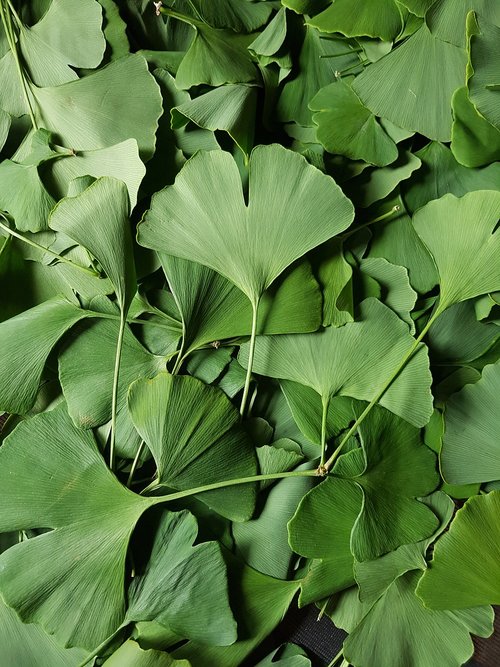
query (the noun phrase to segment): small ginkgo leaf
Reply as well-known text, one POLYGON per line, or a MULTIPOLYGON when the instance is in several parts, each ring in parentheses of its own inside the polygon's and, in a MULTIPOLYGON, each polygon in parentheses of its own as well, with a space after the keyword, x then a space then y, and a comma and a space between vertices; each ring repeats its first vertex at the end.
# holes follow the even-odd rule
MULTIPOLYGON (((184 330, 182 357, 186 356, 199 347, 221 340, 250 335, 252 323, 252 310, 247 298, 234 284, 215 271, 201 264, 187 260, 159 253, 163 268, 182 317, 184 330)), ((321 323, 321 293, 307 262, 303 262, 292 269, 275 282, 271 288, 264 293, 260 303, 257 329, 258 333, 277 334, 295 332, 316 331, 321 323)))
POLYGON ((148 561, 143 571, 135 575, 129 590, 129 602, 125 621, 156 621, 164 625, 181 637, 188 637, 206 644, 229 645, 237 639, 236 626, 229 604, 226 569, 220 546, 214 541, 193 545, 198 533, 198 526, 195 517, 186 511, 174 512, 165 511, 161 516, 148 561), (196 601, 196 615, 190 605, 196 601))
POLYGON ((23 24, 20 28, 19 41, 22 55, 31 79, 37 86, 56 86, 79 78, 72 67, 85 68, 94 68, 98 66, 104 54, 106 43, 101 29, 102 23, 102 9, 96 0, 52 0, 47 11, 39 22, 30 27, 23 24))
POLYGON ((159 651, 152 649, 143 650, 139 644, 132 640, 128 640, 103 663, 103 667, 191 667, 191 664, 186 660, 176 660, 164 651, 159 651))
POLYGON ((479 113, 483 116, 495 127, 500 130, 500 114, 498 110, 500 95, 498 84, 500 84, 500 77, 498 70, 500 59, 499 41, 500 37, 500 8, 496 7, 495 23, 489 23, 483 15, 478 16, 472 12, 467 15, 467 34, 469 42, 468 52, 469 56, 469 67, 467 84, 470 98, 479 113))
POLYGON ((437 199, 446 194, 450 193, 458 197, 462 196, 471 191, 480 190, 500 190, 500 164, 494 164, 482 169, 470 169, 457 162, 451 150, 439 142, 432 142, 416 153, 417 157, 422 161, 422 166, 410 181, 403 184, 404 194, 404 200, 410 212, 414 212, 430 201, 437 199))
POLYGON ((86 312, 64 299, 55 297, 0 324, 0 345, 2 361, 0 365, 0 410, 24 415, 32 408, 36 398, 42 373, 48 356, 55 345, 68 329, 86 316, 86 312))
POLYGON ((500 231, 496 228, 500 215, 500 192, 490 191, 475 191, 458 198, 450 194, 429 203, 415 214, 413 221, 416 231, 434 258, 440 277, 439 313, 458 302, 490 292, 500 290, 500 264, 498 260, 500 249, 500 231))
POLYGON ((403 29, 403 18, 397 3, 393 0, 374 0, 368 4, 362 0, 334 0, 328 8, 313 18, 309 19, 309 23, 325 33, 339 32, 347 37, 366 36, 380 39, 384 41, 393 41, 403 29))
POLYGON ((127 309, 137 289, 130 226, 128 217, 129 209, 128 193, 124 183, 110 177, 101 177, 76 197, 68 197, 59 202, 50 217, 49 224, 52 229, 62 232, 89 250, 100 263, 114 287, 121 310, 127 309))
POLYGON ((476 109, 468 97, 468 88, 464 86, 456 90, 452 98, 453 122, 451 148, 455 157, 459 162, 467 167, 480 167, 500 160, 500 130, 487 121, 476 109))
POLYGON ((398 151, 395 143, 378 123, 374 115, 364 106, 348 83, 340 80, 321 89, 309 103, 309 107, 313 112, 313 122, 318 125, 317 132, 317 139, 329 153, 344 155, 353 160, 361 160, 379 166, 383 166, 395 161, 398 156, 398 151))
POLYGON ((368 67, 357 77, 353 84, 353 88, 366 106, 376 115, 388 119, 398 126, 407 130, 416 131, 432 139, 443 141, 450 141, 452 120, 450 111, 452 93, 464 83, 467 57, 464 50, 434 37, 424 25, 390 53, 368 67))
MULTIPOLYGON (((390 378, 415 342, 408 330, 408 326, 397 317, 394 312, 375 299, 371 298, 364 301, 360 307, 361 319, 338 328, 330 327, 321 332, 305 335, 263 336, 257 338, 254 362, 254 372, 271 377, 294 381, 312 388, 325 399, 335 395, 349 396, 362 400, 371 401, 390 378)), ((424 426, 433 410, 430 390, 430 376, 426 351, 421 348, 380 399, 380 404, 416 426, 424 426)), ((248 344, 241 347, 239 359, 244 366, 248 357, 248 344)))
POLYGON ((303 157, 278 145, 255 147, 250 158, 248 207, 245 203, 238 167, 232 157, 224 151, 199 152, 186 163, 177 177, 175 183, 154 196, 152 206, 138 228, 138 238, 141 245, 205 264, 230 280, 246 294, 255 305, 263 293, 287 266, 310 250, 348 227, 354 218, 352 205, 332 179, 307 163, 303 157))
POLYGON ((493 626, 493 610, 489 607, 481 607, 459 611, 434 611, 426 608, 415 593, 415 588, 421 575, 421 571, 415 570, 401 575, 373 605, 359 602, 357 587, 343 594, 343 598, 332 613, 332 618, 336 624, 350 632, 344 643, 344 654, 349 663, 356 665, 368 665, 375 667, 400 667, 402 654, 412 667, 427 667, 436 663, 445 667, 455 667, 466 662, 472 656, 474 649, 470 634, 486 637, 491 635, 493 626), (381 634, 389 633, 391 641, 380 641, 381 634))
MULTIPOLYGON (((135 427, 150 449, 157 464, 159 485, 180 490, 200 487, 214 482, 256 475, 256 460, 252 444, 239 421, 238 412, 223 393, 217 388, 205 385, 195 378, 187 376, 173 376, 166 373, 161 373, 152 380, 138 380, 130 387, 128 401, 130 413, 135 427)), ((250 484, 220 489, 199 494, 199 498, 222 515, 238 521, 246 520, 252 515, 255 499, 256 488, 250 484)))
POLYGON ((498 437, 499 428, 496 419, 498 399, 500 392, 500 364, 485 366, 480 380, 476 383, 467 385, 447 401, 445 414, 446 426, 441 453, 441 472, 448 483, 457 485, 500 480, 500 443, 498 437))
POLYGON ((124 578, 125 562, 129 539, 140 516, 155 501, 134 494, 121 485, 106 466, 89 431, 79 431, 73 425, 63 405, 53 411, 41 414, 21 423, 4 443, 0 451, 0 479, 5 494, 0 531, 46 528, 54 529, 33 539, 28 539, 9 549, 0 556, 0 589, 5 602, 14 608, 25 622, 37 622, 65 646, 79 646, 92 650, 121 625, 125 612, 124 578))
POLYGON ((253 146, 255 118, 257 95, 256 88, 239 84, 231 84, 216 88, 194 99, 175 107, 171 110, 173 130, 181 128, 191 121, 200 127, 212 131, 219 130, 226 131, 239 147, 248 156, 253 146))
POLYGON ((427 607, 434 609, 462 609, 485 604, 498 604, 500 600, 500 564, 499 553, 500 531, 498 520, 500 508, 500 491, 495 491, 485 495, 473 496, 458 510, 449 530, 436 544, 432 560, 419 585, 417 591, 427 607))

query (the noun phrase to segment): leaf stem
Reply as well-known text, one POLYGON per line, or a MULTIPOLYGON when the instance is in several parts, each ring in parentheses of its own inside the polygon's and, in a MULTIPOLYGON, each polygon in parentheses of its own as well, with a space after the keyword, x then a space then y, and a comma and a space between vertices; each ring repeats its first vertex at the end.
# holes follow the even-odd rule
MULTIPOLYGON (((31 122, 34 130, 38 129, 28 90, 26 77, 22 67, 17 46, 16 43, 11 21, 11 12, 8 6, 5 5, 5 0, 0 0, 0 16, 13 58, 20 81, 31 122)), ((7 4, 10 5, 9 1, 7 0, 7 4)))
POLYGON ((322 396, 322 413, 321 436, 321 450, 320 469, 323 469, 325 463, 326 447, 326 433, 327 417, 329 405, 329 397, 322 396))
POLYGON ((120 323, 117 342, 112 391, 111 425, 109 468, 112 470, 114 469, 115 455, 116 427, 117 411, 117 401, 119 374, 124 333, 126 324, 126 314, 123 305, 121 305, 120 316, 120 323))
POLYGON ((441 311, 438 306, 423 329, 401 361, 397 368, 383 385, 357 419, 342 439, 339 445, 328 460, 321 471, 318 468, 318 475, 323 471, 328 472, 338 457, 349 438, 354 435, 360 425, 378 402, 393 382, 411 359, 418 348, 419 345, 429 330, 436 318, 440 315, 441 311))
MULTIPOLYGON (((127 318, 127 323, 132 324, 146 325, 150 325, 160 327, 166 329, 170 331, 178 331, 178 329, 170 325, 159 322, 152 320, 143 320, 136 318, 127 318)), ((96 311, 92 311, 88 310, 87 312, 89 317, 95 317, 117 321, 120 320, 120 315, 116 315, 111 313, 103 313, 96 311)))
POLYGON ((202 22, 201 22, 186 15, 180 13, 176 11, 162 6, 160 8, 160 12, 165 15, 169 17, 174 18, 188 24, 192 27, 196 27, 198 25, 202 25, 202 22))
POLYGON ((130 488, 135 473, 137 468, 140 457, 144 449, 146 441, 142 440, 139 446, 131 467, 126 484, 127 488, 130 488))
POLYGON ((240 414, 242 418, 244 418, 251 380, 256 338, 259 301, 258 299, 252 302, 252 323, 247 371, 240 409, 240 414))
POLYGON ((335 666, 342 657, 343 659, 343 650, 344 652, 343 646, 341 649, 329 664, 328 667, 335 667, 335 666))
POLYGON ((9 8, 10 8, 11 13, 19 28, 21 28, 23 24, 11 0, 6 0, 9 8))
POLYGON ((120 626, 109 636, 80 663, 79 663, 78 667, 84 667, 101 654, 118 635, 118 634, 128 626, 128 622, 120 626))
POLYGON ((399 205, 395 205, 386 213, 381 215, 376 218, 355 227, 340 235, 339 234, 340 238, 346 238, 357 232, 362 229, 384 220, 390 218, 395 212, 399 212, 401 208, 399 205))
MULTIPOLYGON (((238 485, 253 483, 262 481, 273 480, 297 477, 317 477, 317 470, 299 470, 288 472, 256 475, 247 477, 227 480, 206 485, 161 496, 154 499, 155 504, 177 500, 194 495, 209 491, 228 487, 238 485)), ((156 480, 142 491, 141 495, 143 495, 159 485, 156 480)))
MULTIPOLYGON (((83 271, 93 277, 100 277, 100 274, 93 269, 79 265, 59 254, 39 244, 34 241, 23 236, 10 228, 6 225, 0 222, 0 228, 7 232, 10 235, 41 251, 46 253, 59 260, 59 261, 79 270, 83 271)), ((0 214, 3 218, 7 219, 1 212, 0 214)))

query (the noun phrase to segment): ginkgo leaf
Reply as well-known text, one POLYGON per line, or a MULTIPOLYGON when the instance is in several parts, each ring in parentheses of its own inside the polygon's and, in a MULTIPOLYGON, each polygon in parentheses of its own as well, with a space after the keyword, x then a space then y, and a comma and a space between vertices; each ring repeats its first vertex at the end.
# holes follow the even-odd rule
POLYGON ((22 55, 31 79, 37 86, 56 86, 79 78, 72 67, 85 68, 95 68, 101 63, 105 48, 105 39, 101 30, 102 22, 102 9, 96 0, 52 0, 47 11, 39 22, 30 27, 24 25, 20 26, 19 41, 22 55))
POLYGON ((229 28, 237 32, 252 32, 265 24, 272 10, 266 3, 235 0, 191 0, 191 4, 196 10, 198 16, 212 26, 218 28, 229 28))
POLYGON ((458 485, 491 481, 500 479, 500 444, 498 440, 498 426, 495 418, 497 401, 500 394, 500 364, 487 365, 483 370, 481 379, 477 383, 467 385, 447 401, 445 414, 446 426, 441 453, 441 465, 442 473, 447 482, 458 485))
POLYGON ((438 142, 432 142, 416 153, 417 157, 422 161, 422 166, 410 181, 405 182, 403 186, 405 203, 412 213, 430 201, 437 199, 446 194, 450 193, 458 197, 462 196, 471 191, 480 190, 500 190, 500 164, 493 164, 483 169, 470 169, 458 163, 450 149, 438 142))
POLYGON ((488 122, 476 109, 468 97, 468 89, 464 86, 456 90, 452 98, 453 122, 451 148, 456 159, 462 164, 468 167, 479 167, 500 160, 500 130, 488 122))
POLYGON ((474 649, 470 633, 485 637, 491 635, 493 626, 493 610, 489 607, 481 607, 459 611, 435 611, 427 609, 416 595, 414 590, 422 573, 417 570, 403 574, 388 588, 384 595, 371 605, 359 602, 356 589, 352 589, 343 594, 345 600, 330 614, 336 624, 350 632, 344 643, 344 658, 354 665, 368 665, 375 667, 399 667, 402 654, 413 667, 426 667, 435 664, 451 667, 465 663, 472 656, 474 649), (391 636, 391 641, 380 641, 381 634, 391 636))
MULTIPOLYGON (((158 484, 166 488, 183 489, 196 488, 214 482, 250 476, 256 474, 256 459, 250 440, 241 425, 237 411, 227 398, 218 388, 207 386, 195 378, 187 376, 174 376, 162 372, 151 380, 137 380, 129 389, 128 404, 133 423, 153 454, 158 468, 158 484)), ((253 511, 256 490, 253 485, 247 484, 206 492, 199 495, 200 499, 221 514, 237 521, 247 520, 253 511)))
POLYGON ((458 302, 493 291, 500 290, 500 265, 497 260, 500 247, 500 230, 496 229, 500 213, 500 192, 488 191, 475 191, 458 198, 450 194, 429 203, 415 214, 413 222, 416 231, 433 256, 440 278, 439 312, 458 302))
MULTIPOLYGON (((421 443, 418 430, 380 407, 371 411, 359 428, 362 447, 341 456, 332 471, 333 476, 314 489, 306 496, 308 504, 305 516, 301 516, 302 507, 306 501, 302 501, 290 526, 291 544, 295 543, 295 530, 301 530, 304 539, 315 539, 304 536, 304 527, 314 525, 323 536, 329 535, 330 547, 337 540, 345 546, 346 525, 340 535, 338 523, 330 528, 330 511, 325 511, 324 507, 335 508, 334 502, 342 492, 343 515, 355 518, 350 531, 350 549, 357 561, 370 560, 403 544, 415 542, 430 536, 437 527, 437 519, 431 510, 415 499, 434 491, 439 479, 435 467, 435 455, 421 443), (340 493, 337 476, 342 479, 340 493), (350 488, 345 488, 348 479, 350 488)), ((313 547, 309 556, 331 558, 335 555, 325 547, 324 551, 313 547)))
POLYGON ((194 99, 175 107, 171 111, 173 128, 178 129, 186 125, 187 121, 191 121, 200 127, 212 131, 222 130, 228 133, 245 155, 249 155, 253 146, 253 142, 257 96, 255 87, 238 84, 232 84, 216 88, 194 99))
POLYGON ((128 640, 103 663, 103 667, 191 667, 191 664, 186 660, 176 660, 164 651, 158 651, 153 649, 143 650, 137 641, 128 640))
POLYGON ((353 84, 353 88, 363 102, 374 114, 388 119, 398 126, 407 130, 416 131, 432 139, 449 142, 451 135, 451 97, 455 90, 464 84, 467 57, 464 50, 434 37, 424 25, 390 53, 368 67, 357 77, 353 84))
MULTIPOLYGON (((360 320, 338 328, 330 327, 322 332, 304 335, 287 335, 276 337, 262 336, 257 338, 254 363, 255 372, 271 377, 290 380, 310 387, 326 399, 337 394, 370 401, 387 382, 415 341, 408 331, 408 327, 387 307, 372 297, 360 305, 360 320)), ((430 389, 430 376, 426 351, 421 348, 380 399, 380 404, 414 425, 423 426, 428 420, 432 411, 430 389)), ((238 359, 245 365, 248 354, 248 345, 243 345, 238 359)))
POLYGON ((425 19, 430 31, 438 38, 461 47, 466 47, 466 21, 468 13, 472 11, 477 13, 486 20, 498 25, 500 21, 500 8, 497 3, 492 3, 487 0, 437 0, 432 6, 427 13, 425 19))
POLYGON ((432 561, 419 584, 417 591, 426 606, 432 609, 462 609, 485 604, 498 604, 500 600, 500 561, 498 557, 500 536, 498 517, 500 509, 500 491, 495 491, 485 495, 473 496, 457 512, 448 532, 440 539, 435 548, 432 561))
POLYGON ((87 316, 86 312, 64 299, 55 297, 0 324, 0 345, 2 360, 0 367, 0 409, 17 414, 25 414, 31 409, 35 401, 46 360, 53 348, 66 331, 80 320, 87 316))
MULTIPOLYGON (((251 306, 243 293, 224 277, 206 266, 194 262, 160 253, 160 259, 182 317, 184 327, 183 358, 195 349, 212 342, 250 334, 252 321, 251 306)), ((319 328, 321 321, 321 293, 307 263, 301 263, 277 280, 271 288, 264 293, 260 304, 257 331, 263 334, 314 331, 319 328)))
POLYGON ((498 72, 498 65, 500 58, 500 52, 498 46, 500 35, 500 9, 496 6, 494 19, 497 25, 488 22, 482 15, 478 16, 471 12, 467 18, 467 33, 469 41, 469 67, 467 84, 470 98, 477 110, 495 127, 500 130, 500 115, 498 108, 500 93, 499 89, 500 79, 498 72))
POLYGON ((160 518, 148 561, 143 571, 136 574, 129 588, 129 604, 124 622, 156 620, 180 636, 207 644, 224 645, 233 644, 237 637, 236 626, 229 604, 225 563, 221 553, 221 547, 214 541, 193 545, 198 535, 198 525, 195 517, 186 511, 174 512, 165 511, 160 518), (192 613, 191 605, 185 602, 196 600, 196 614, 192 613))
POLYGON ((311 26, 306 25, 302 44, 298 59, 298 70, 296 75, 291 81, 286 81, 278 101, 276 111, 279 119, 284 122, 292 121, 304 126, 313 126, 312 115, 307 105, 320 89, 329 84, 335 79, 335 72, 348 68, 359 62, 356 52, 349 53, 346 47, 345 40, 340 38, 326 39, 321 39, 321 33, 311 26))
POLYGON ((398 156, 397 148, 395 143, 378 123, 375 117, 361 102, 348 83, 344 81, 338 81, 321 89, 309 103, 309 107, 313 112, 313 122, 318 125, 317 132, 318 140, 330 153, 344 155, 354 160, 362 160, 378 166, 383 166, 395 161, 398 156))
POLYGON ((348 227, 353 217, 353 207, 332 179, 307 163, 303 157, 278 145, 255 147, 250 158, 249 195, 246 207, 237 165, 228 153, 222 151, 200 152, 187 162, 176 179, 175 185, 166 188, 154 196, 151 208, 139 226, 138 241, 143 245, 204 264, 225 276, 244 292, 254 305, 262 294, 287 266, 311 249, 348 227), (281 192, 281 197, 276 199, 275 192, 281 192))
POLYGON ((9 549, 0 556, 0 589, 5 602, 16 609, 23 621, 38 623, 65 645, 93 649, 121 624, 125 611, 124 571, 128 542, 137 521, 154 500, 135 495, 120 484, 106 466, 89 431, 79 431, 72 424, 63 405, 56 410, 39 415, 21 423, 4 443, 0 451, 1 468, 0 476, 5 495, 0 526, 1 531, 35 528, 49 528, 54 529, 33 539, 26 540, 9 549))
POLYGON ((393 0, 376 0, 368 4, 360 0, 334 0, 329 7, 308 22, 312 25, 325 33, 339 32, 347 37, 366 36, 388 41, 394 40, 403 29, 403 19, 397 3, 393 0))
POLYGON ((115 289, 118 301, 122 310, 127 309, 137 289, 131 236, 128 216, 129 210, 128 192, 124 183, 113 178, 103 177, 98 179, 80 194, 74 197, 68 197, 60 201, 50 216, 49 224, 52 229, 62 232, 89 250, 102 266, 115 289))

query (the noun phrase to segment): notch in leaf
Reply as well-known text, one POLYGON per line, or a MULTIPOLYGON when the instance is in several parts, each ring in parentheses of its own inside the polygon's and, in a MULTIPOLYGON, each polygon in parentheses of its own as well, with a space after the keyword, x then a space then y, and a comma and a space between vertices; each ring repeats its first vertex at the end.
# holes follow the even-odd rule
POLYGON ((204 264, 231 280, 251 301, 253 315, 252 320, 251 351, 241 409, 244 415, 250 380, 259 304, 263 293, 286 268, 305 253, 346 229, 354 218, 353 206, 333 180, 308 163, 303 157, 278 145, 259 146, 252 151, 249 163, 249 189, 247 206, 237 165, 229 153, 218 151, 196 153, 184 166, 174 182, 154 196, 151 208, 138 227, 138 240, 141 245, 204 264))

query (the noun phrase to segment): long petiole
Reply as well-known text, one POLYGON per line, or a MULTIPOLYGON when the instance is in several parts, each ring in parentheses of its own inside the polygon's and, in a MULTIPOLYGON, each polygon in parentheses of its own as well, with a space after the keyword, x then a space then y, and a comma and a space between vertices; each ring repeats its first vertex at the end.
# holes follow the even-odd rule
MULTIPOLYGON (((12 236, 35 248, 48 254, 71 267, 82 271, 94 277, 100 277, 100 275, 93 269, 79 265, 51 250, 39 244, 34 241, 23 236, 10 228, 1 222, 0 223, 0 228, 7 232, 11 236, 12 236)), ((0 215, 6 219, 1 213, 0 215)))
POLYGON ((342 648, 333 659, 329 664, 328 667, 335 667, 340 659, 343 658, 343 648, 342 648))
POLYGON ((258 314, 259 300, 257 300, 252 302, 252 323, 247 371, 240 409, 240 414, 242 418, 244 417, 248 398, 250 385, 251 381, 256 338, 257 328, 258 314))
POLYGON ((403 358, 395 372, 391 376, 384 384, 360 415, 345 435, 336 449, 326 463, 322 469, 318 469, 318 474, 325 472, 329 472, 332 466, 338 457, 349 438, 356 433, 357 429, 390 386, 411 359, 416 351, 419 345, 429 330, 435 320, 442 312, 438 307, 431 316, 429 320, 417 338, 412 346, 403 358))
POLYGON ((326 433, 327 419, 329 404, 329 398, 322 397, 322 413, 321 436, 321 450, 320 469, 322 470, 324 466, 325 462, 326 450, 326 433))
POLYGON ((122 304, 120 312, 120 323, 117 342, 112 391, 111 425, 109 466, 112 471, 114 469, 115 455, 116 428, 117 412, 117 402, 119 375, 121 357, 123 342, 123 338, 126 325, 126 313, 122 304))
MULTIPOLYGON (((158 327, 166 329, 170 331, 177 331, 179 330, 167 324, 161 322, 157 322, 153 320, 143 320, 136 318, 127 318, 127 323, 130 324, 149 325, 158 327)), ((120 319, 120 315, 116 315, 111 313, 102 313, 100 312, 87 310, 88 317, 93 317, 107 319, 116 321, 120 319)))
POLYGON ((139 446, 131 467, 128 477, 126 485, 129 489, 131 487, 132 481, 137 468, 140 457, 141 456, 145 446, 145 442, 146 441, 142 440, 139 446))
POLYGON ((399 205, 395 205, 386 213, 379 216, 374 219, 362 224, 355 227, 338 236, 343 239, 347 238, 360 230, 391 217, 395 212, 399 212, 401 207, 399 205))
POLYGON ((18 49, 15 40, 11 19, 11 13, 10 8, 5 6, 4 0, 0 0, 0 16, 11 52, 14 59, 16 68, 20 81, 31 122, 34 130, 38 129, 28 90, 26 78, 20 61, 18 49))
POLYGON ((128 623, 126 623, 118 628, 108 637, 77 666, 80 667, 84 667, 101 654, 118 635, 122 631, 127 627, 128 623))
POLYGON ((16 22, 19 28, 21 28, 23 24, 11 0, 6 0, 8 6, 14 19, 16 22))
MULTIPOLYGON (((273 480, 297 477, 317 477, 317 470, 306 470, 304 471, 295 471, 280 473, 257 475, 241 478, 226 480, 187 490, 172 493, 154 498, 154 504, 172 501, 209 491, 232 486, 252 483, 256 483, 262 481, 273 480)), ((144 495, 159 486, 158 481, 154 480, 151 484, 142 491, 140 495, 144 495)))

